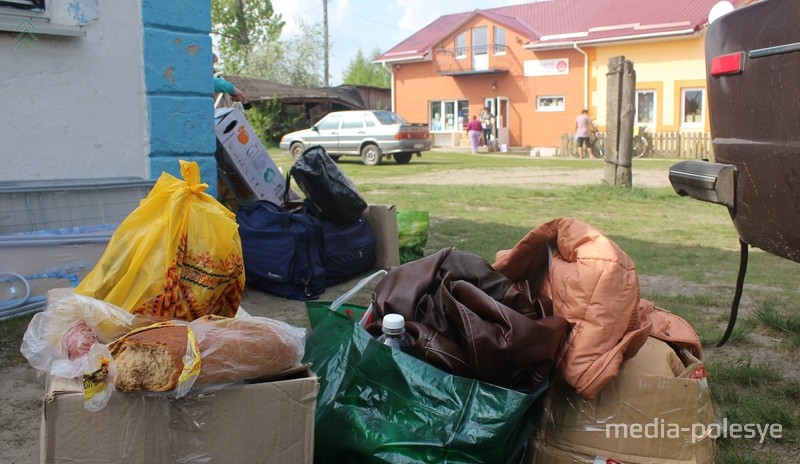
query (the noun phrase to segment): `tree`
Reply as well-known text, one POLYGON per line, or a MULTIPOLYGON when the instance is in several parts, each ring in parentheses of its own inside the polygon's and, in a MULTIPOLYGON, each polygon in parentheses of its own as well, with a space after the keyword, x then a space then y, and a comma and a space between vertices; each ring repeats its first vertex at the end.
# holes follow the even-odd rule
POLYGON ((324 49, 323 38, 320 34, 316 33, 320 28, 319 24, 308 25, 302 21, 298 20, 298 29, 303 32, 298 35, 285 40, 271 42, 255 49, 251 57, 242 70, 242 75, 258 78, 289 85, 304 87, 320 87, 323 82, 323 53, 324 49))
POLYGON ((369 59, 365 58, 364 54, 359 47, 355 58, 351 60, 344 72, 344 76, 343 83, 351 85, 360 85, 386 88, 390 88, 390 70, 378 64, 372 62, 382 53, 379 48, 375 48, 372 52, 369 59))
POLYGON ((212 26, 214 31, 219 37, 219 50, 224 72, 239 75, 250 59, 253 50, 278 40, 285 23, 281 15, 275 13, 270 0, 211 0, 212 26))

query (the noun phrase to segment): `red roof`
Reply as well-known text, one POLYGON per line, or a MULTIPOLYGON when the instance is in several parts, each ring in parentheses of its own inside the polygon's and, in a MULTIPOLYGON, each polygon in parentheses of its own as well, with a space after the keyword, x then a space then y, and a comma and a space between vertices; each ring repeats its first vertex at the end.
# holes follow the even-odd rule
MULTIPOLYGON (((493 22, 516 32, 527 40, 526 48, 564 48, 584 44, 638 40, 652 37, 689 35, 706 27, 708 12, 720 0, 546 0, 519 5, 478 10, 442 16, 383 54, 375 60, 380 62, 409 61, 425 59, 431 48, 477 15, 482 15, 493 22)), ((737 7, 752 0, 729 0, 737 7)))

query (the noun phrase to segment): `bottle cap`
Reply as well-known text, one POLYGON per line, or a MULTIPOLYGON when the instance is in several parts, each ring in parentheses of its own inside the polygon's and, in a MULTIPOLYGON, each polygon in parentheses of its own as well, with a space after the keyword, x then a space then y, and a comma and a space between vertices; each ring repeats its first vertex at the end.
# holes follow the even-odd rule
POLYGON ((396 330, 404 328, 405 323, 403 315, 398 314, 388 314, 383 317, 382 323, 384 328, 391 330, 396 330))

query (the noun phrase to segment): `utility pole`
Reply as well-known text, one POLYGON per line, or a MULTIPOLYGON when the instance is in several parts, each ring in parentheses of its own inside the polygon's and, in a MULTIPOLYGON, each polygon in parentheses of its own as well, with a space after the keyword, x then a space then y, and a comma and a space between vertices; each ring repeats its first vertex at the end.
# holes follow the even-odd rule
POLYGON ((617 56, 608 59, 607 108, 607 135, 605 143, 605 180, 610 185, 632 187, 632 146, 635 91, 636 75, 633 64, 630 60, 626 60, 624 56, 617 56))
POLYGON ((329 88, 329 45, 328 22, 328 0, 323 0, 324 18, 324 86, 329 88))

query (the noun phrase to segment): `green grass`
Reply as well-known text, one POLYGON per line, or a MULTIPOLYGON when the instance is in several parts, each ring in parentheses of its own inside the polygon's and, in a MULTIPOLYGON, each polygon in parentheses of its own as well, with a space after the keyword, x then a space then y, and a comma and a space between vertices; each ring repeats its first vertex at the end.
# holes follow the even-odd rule
POLYGON ((800 383, 786 380, 772 368, 764 365, 752 364, 748 361, 734 361, 721 363, 707 362, 707 368, 718 420, 727 418, 728 423, 749 424, 781 424, 783 436, 775 439, 767 437, 764 443, 758 443, 758 439, 744 439, 722 438, 718 441, 720 451, 715 463, 797 462, 787 457, 794 454, 796 460, 798 443, 798 428, 800 424, 800 414, 796 405, 800 397, 800 383))
MULTIPOLYGON (((389 162, 371 168, 363 165, 354 157, 340 159, 339 167, 351 178, 370 203, 394 204, 401 210, 428 210, 431 221, 426 253, 451 246, 482 256, 491 262, 496 251, 509 248, 534 227, 555 217, 574 216, 603 231, 634 259, 641 277, 655 276, 670 286, 643 290, 642 296, 690 321, 707 347, 715 345, 725 329, 739 263, 739 240, 726 208, 676 195, 671 188, 614 188, 603 184, 600 177, 595 185, 563 186, 468 185, 430 185, 417 179, 423 176, 471 176, 479 172, 531 170, 582 170, 601 167, 602 163, 568 159, 532 158, 526 155, 474 156, 458 153, 428 152, 404 166, 389 162)), ((787 437, 762 446, 752 440, 720 440, 716 463, 789 462, 798 455, 797 428, 800 423, 797 404, 800 399, 800 385, 781 376, 776 366, 749 361, 714 360, 706 359, 710 383, 717 410, 731 421, 770 423, 782 422, 787 437)), ((754 335, 764 335, 791 340, 777 347, 797 359, 800 335, 800 319, 797 302, 800 265, 754 249, 750 254, 744 297, 757 310, 742 314, 728 346, 745 354, 755 348, 754 335)), ((23 362, 18 346, 29 317, 0 323, 0 366, 23 362)), ((666 175, 674 160, 642 160, 634 160, 633 171, 651 170, 666 175)), ((273 157, 286 173, 293 161, 290 156, 272 149, 273 157)))
POLYGON ((778 305, 770 301, 762 303, 755 311, 755 316, 761 324, 785 339, 787 343, 796 348, 800 347, 800 315, 784 310, 776 309, 778 305))
POLYGON ((0 368, 3 368, 15 365, 19 365, 27 362, 20 352, 20 347, 23 336, 33 315, 27 315, 14 318, 4 321, 0 321, 0 368))

